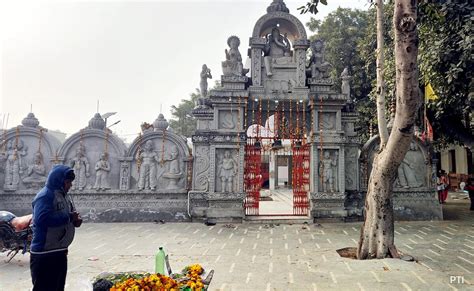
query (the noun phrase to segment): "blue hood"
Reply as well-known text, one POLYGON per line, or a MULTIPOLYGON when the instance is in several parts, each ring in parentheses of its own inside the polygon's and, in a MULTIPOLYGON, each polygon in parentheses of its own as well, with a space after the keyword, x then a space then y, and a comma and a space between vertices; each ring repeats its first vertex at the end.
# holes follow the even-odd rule
POLYGON ((66 250, 74 236, 74 227, 71 223, 72 219, 71 213, 73 210, 72 204, 64 190, 64 181, 73 171, 70 167, 62 165, 56 165, 50 172, 47 179, 46 186, 39 191, 32 202, 33 210, 33 237, 31 245, 31 252, 36 253, 66 250), (67 235, 67 239, 63 239, 67 235))
POLYGON ((65 180, 69 172, 74 172, 72 171, 74 170, 67 166, 63 165, 57 165, 53 167, 53 168, 50 172, 47 179, 46 186, 48 188, 53 191, 63 189, 64 183, 65 180))

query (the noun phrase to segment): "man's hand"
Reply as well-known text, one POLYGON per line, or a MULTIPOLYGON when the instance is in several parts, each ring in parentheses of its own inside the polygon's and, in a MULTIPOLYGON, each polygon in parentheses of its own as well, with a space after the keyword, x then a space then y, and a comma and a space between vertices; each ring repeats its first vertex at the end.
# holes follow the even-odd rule
POLYGON ((83 221, 79 213, 75 211, 71 214, 73 214, 73 218, 72 222, 75 227, 80 227, 83 221))

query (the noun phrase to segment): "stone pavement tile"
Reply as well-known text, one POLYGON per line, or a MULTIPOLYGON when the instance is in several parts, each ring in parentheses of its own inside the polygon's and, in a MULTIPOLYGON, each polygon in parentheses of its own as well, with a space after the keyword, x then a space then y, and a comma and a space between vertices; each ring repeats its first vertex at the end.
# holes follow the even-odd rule
MULTIPOLYGON (((257 224, 237 224, 234 229, 219 225, 209 227, 199 223, 134 224, 130 223, 86 224, 78 230, 76 239, 70 249, 69 258, 68 290, 87 290, 86 281, 103 271, 152 271, 154 255, 161 244, 169 254, 172 268, 177 271, 192 263, 200 263, 207 269, 212 269, 216 271, 210 290, 216 290, 224 286, 223 290, 311 290, 342 290, 456 290, 467 290, 468 284, 449 284, 449 275, 462 275, 467 282, 473 282, 474 229, 472 224, 460 222, 403 222, 396 224, 396 243, 399 248, 418 259, 420 263, 411 263, 393 259, 359 261, 340 258, 335 250, 340 247, 355 246, 359 233, 360 223, 326 224, 321 226, 283 225, 271 227, 257 224), (87 259, 94 256, 99 259, 93 262, 87 259)), ((9 264, 0 264, 0 290, 27 290, 31 286, 29 274, 29 255, 19 256, 9 264)))

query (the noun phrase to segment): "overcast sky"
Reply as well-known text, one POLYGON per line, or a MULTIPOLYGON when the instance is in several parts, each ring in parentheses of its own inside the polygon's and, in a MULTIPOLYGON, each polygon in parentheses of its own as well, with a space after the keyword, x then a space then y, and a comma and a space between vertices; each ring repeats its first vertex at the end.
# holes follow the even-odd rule
MULTIPOLYGON (((245 60, 250 35, 257 20, 264 14, 271 0, 249 1, 112 1, 108 0, 96 1, 41 1, 1 0, 0 5, 0 32, 1 38, 0 81, 0 126, 5 114, 9 114, 8 128, 18 125, 30 110, 30 104, 43 127, 72 134, 85 127, 96 111, 98 99, 100 104, 99 113, 119 112, 108 120, 109 125, 120 119, 120 123, 111 128, 119 135, 130 141, 139 133, 141 122, 153 122, 160 112, 160 106, 166 119, 170 118, 170 106, 186 98, 199 87, 199 74, 203 63, 211 68, 214 79, 209 82, 210 88, 222 73, 220 64, 225 58, 226 40, 231 35, 237 35, 241 40, 240 52, 245 60)), ((321 19, 339 6, 363 9, 368 9, 368 0, 329 0, 329 6, 320 5, 320 14, 314 17, 321 19)), ((300 16, 296 8, 304 4, 307 0, 286 0, 287 8, 305 24, 311 15, 300 16)))

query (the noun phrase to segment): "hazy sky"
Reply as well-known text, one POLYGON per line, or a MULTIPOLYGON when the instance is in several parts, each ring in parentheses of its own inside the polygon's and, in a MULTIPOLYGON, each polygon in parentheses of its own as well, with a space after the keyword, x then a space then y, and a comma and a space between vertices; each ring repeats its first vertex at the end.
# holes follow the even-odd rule
MULTIPOLYGON (((65 132, 69 135, 85 127, 96 111, 98 99, 100 103, 99 113, 119 112, 108 120, 109 125, 120 119, 120 123, 111 128, 119 135, 130 141, 139 133, 141 122, 153 122, 160 112, 160 105, 165 118, 170 119, 170 106, 186 98, 199 87, 199 74, 203 63, 210 67, 214 78, 209 82, 210 88, 222 73, 221 63, 225 58, 226 40, 231 35, 236 35, 241 39, 240 52, 245 60, 249 41, 255 22, 264 14, 271 0, 249 1, 112 1, 108 0, 96 1, 41 1, 1 0, 0 5, 0 34, 1 38, 0 81, 0 126, 5 114, 9 113, 8 128, 18 125, 30 110, 30 104, 42 127, 65 132)), ((329 0, 329 6, 320 5, 320 14, 314 17, 321 19, 339 6, 363 9, 368 9, 368 0, 329 0)), ((296 8, 304 4, 307 0, 286 0, 287 8, 305 24, 311 15, 300 16, 296 8)))

